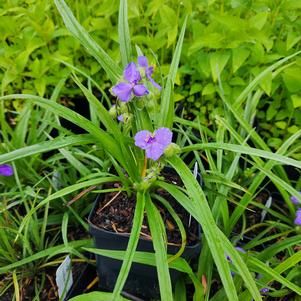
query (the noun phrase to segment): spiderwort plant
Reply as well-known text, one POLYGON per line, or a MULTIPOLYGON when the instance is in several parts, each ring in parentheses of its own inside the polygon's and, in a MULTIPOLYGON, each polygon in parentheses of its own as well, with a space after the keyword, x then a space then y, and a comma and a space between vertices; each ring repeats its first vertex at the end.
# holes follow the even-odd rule
MULTIPOLYGON (((201 224, 207 246, 207 259, 212 258, 211 271, 214 262, 224 288, 222 295, 226 295, 229 300, 238 301, 238 294, 224 253, 229 255, 235 268, 245 284, 245 288, 256 301, 260 301, 262 298, 253 276, 243 259, 217 224, 205 194, 190 170, 180 157, 174 154, 171 141, 174 118, 174 110, 173 89, 181 54, 187 18, 183 24, 167 76, 158 84, 154 79, 155 71, 146 58, 138 51, 137 63, 131 51, 129 31, 127 20, 127 1, 120 0, 119 41, 124 70, 98 45, 78 22, 64 0, 55 0, 56 5, 68 29, 100 64, 112 82, 112 93, 117 99, 115 120, 98 99, 74 76, 75 81, 83 92, 98 118, 97 122, 93 122, 56 102, 32 95, 9 95, 1 97, 0 100, 15 99, 30 100, 45 109, 80 126, 90 134, 82 136, 58 138, 35 148, 36 152, 63 148, 71 145, 92 144, 104 151, 115 169, 117 174, 107 176, 107 173, 85 179, 42 200, 34 209, 36 210, 56 198, 63 197, 69 193, 95 185, 117 181, 122 182, 125 191, 136 194, 136 204, 131 233, 126 251, 121 256, 123 263, 114 290, 112 300, 118 300, 135 256, 145 211, 148 218, 155 251, 151 264, 156 265, 162 301, 173 301, 173 296, 169 268, 173 264, 166 253, 166 237, 162 234, 164 226, 161 216, 153 201, 157 188, 168 192, 201 224), (159 171, 165 163, 170 165, 181 178, 184 187, 180 188, 175 185, 169 185, 157 175, 159 171), (121 123, 117 120, 118 116, 128 114, 121 123), (150 110, 150 103, 159 104, 150 110)), ((185 270, 195 285, 195 300, 206 299, 202 285, 186 261, 175 258, 178 262, 174 266, 185 270)), ((19 228, 24 227, 25 221, 19 228)))

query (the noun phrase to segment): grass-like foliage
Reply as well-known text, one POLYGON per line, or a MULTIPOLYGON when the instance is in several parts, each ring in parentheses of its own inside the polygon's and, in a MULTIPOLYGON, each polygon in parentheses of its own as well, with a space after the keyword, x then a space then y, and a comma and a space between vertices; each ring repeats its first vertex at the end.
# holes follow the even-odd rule
MULTIPOLYGON (((61 228, 63 245, 51 246, 44 240, 50 206, 57 210, 57 204, 71 194, 107 183, 120 182, 127 195, 136 195, 136 205, 130 237, 126 251, 109 251, 90 248, 86 250, 123 261, 113 293, 95 293, 74 298, 74 301, 102 298, 106 300, 126 300, 120 296, 133 261, 156 266, 159 281, 161 300, 186 300, 185 283, 178 283, 174 292, 172 288, 169 269, 176 269, 187 274, 187 281, 194 284, 193 300, 262 300, 265 294, 282 297, 291 293, 301 295, 301 290, 298 282, 300 255, 293 247, 300 242, 299 229, 294 229, 295 208, 290 199, 291 194, 301 203, 301 197, 294 184, 287 177, 284 164, 301 170, 301 162, 292 158, 299 150, 294 144, 300 139, 301 129, 289 137, 274 154, 253 127, 254 116, 261 93, 258 87, 269 72, 279 72, 294 60, 299 52, 286 57, 259 73, 233 102, 225 92, 222 79, 217 71, 218 94, 224 106, 224 116, 216 115, 214 130, 204 127, 198 120, 190 121, 175 116, 174 88, 188 19, 184 19, 174 50, 167 75, 157 83, 154 79, 156 74, 144 55, 142 49, 136 46, 136 56, 130 37, 127 0, 120 0, 118 27, 121 66, 97 43, 78 21, 64 0, 54 0, 55 4, 68 30, 95 59, 110 79, 115 105, 109 108, 93 94, 92 86, 98 88, 93 79, 78 67, 66 62, 72 73, 72 79, 85 97, 90 109, 90 120, 57 102, 58 89, 50 99, 28 94, 13 94, 0 97, 2 104, 1 131, 6 149, 1 149, 0 164, 13 163, 18 189, 22 191, 22 182, 19 178, 19 170, 26 174, 26 167, 33 171, 28 178, 31 183, 44 180, 37 171, 39 164, 44 164, 41 154, 57 151, 59 157, 51 156, 48 164, 56 164, 60 174, 64 174, 70 165, 77 173, 78 181, 75 174, 54 188, 42 198, 26 205, 25 196, 22 201, 25 207, 24 218, 15 219, 10 212, 9 218, 14 220, 14 233, 5 232, 0 238, 4 246, 2 273, 36 262, 42 258, 68 252, 81 256, 77 249, 90 243, 86 240, 69 242, 67 238, 68 222, 71 216, 85 227, 83 216, 71 208, 61 214, 62 220, 61 228), (167 209, 173 211, 167 201, 157 193, 158 188, 167 192, 202 226, 202 247, 197 266, 192 266, 179 256, 172 256, 166 252, 167 238, 161 233, 166 229, 155 201, 159 200, 167 209), (3 102, 12 100, 25 102, 24 109, 18 125, 19 129, 14 132, 6 123, 3 112, 3 102), (155 253, 149 254, 136 251, 145 212, 148 219, 155 253), (272 182, 279 192, 281 204, 268 205, 256 201, 267 180, 272 182), (171 166, 182 180, 184 188, 165 182, 159 174, 166 164, 171 166), (60 119, 65 119, 83 129, 85 134, 76 135, 60 127, 60 119), (18 261, 10 253, 13 241, 24 241, 23 259, 18 261), (31 112, 42 114, 46 117, 32 124, 32 130, 27 134, 27 126, 31 112), (261 215, 261 222, 249 223, 248 216, 257 210, 261 215), (197 165, 204 185, 202 186, 191 171, 197 165), (45 214, 41 224, 36 218, 42 209, 45 214), (31 239, 35 239, 34 244, 40 247, 36 250, 30 249, 31 239), (67 161, 67 168, 59 167, 60 159, 67 161), (51 135, 52 129, 58 129, 59 134, 55 139, 51 135), (42 229, 43 237, 37 237, 39 224, 42 229), (92 168, 86 168, 87 160, 92 168), (81 82, 79 75, 86 79, 81 82)), ((183 230, 181 220, 175 216, 179 228, 183 230)), ((13 184, 11 178, 6 180, 8 187, 13 184)), ((220 68, 216 62, 213 67, 220 68)), ((182 247, 186 244, 183 238, 182 247)))

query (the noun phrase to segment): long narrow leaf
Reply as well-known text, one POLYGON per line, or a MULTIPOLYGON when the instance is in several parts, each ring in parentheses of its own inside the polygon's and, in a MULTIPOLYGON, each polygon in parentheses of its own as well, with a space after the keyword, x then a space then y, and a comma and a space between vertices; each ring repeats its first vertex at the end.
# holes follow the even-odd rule
POLYGON ((131 56, 131 45, 129 27, 128 23, 127 0, 120 0, 119 12, 118 23, 118 33, 120 48, 121 58, 123 66, 124 67, 130 62, 131 56))
POLYGON ((122 266, 117 279, 113 292, 112 301, 117 300, 122 290, 127 278, 134 256, 136 248, 138 244, 142 224, 144 215, 145 199, 145 194, 141 192, 137 192, 137 198, 136 205, 131 233, 126 252, 125 253, 122 266))
POLYGON ((83 27, 79 23, 74 16, 72 12, 65 2, 64 0, 54 0, 56 6, 58 10, 61 15, 66 26, 73 36, 78 39, 81 43, 87 50, 99 63, 103 68, 113 83, 117 81, 121 73, 121 71, 119 67, 111 57, 97 44, 83 27))

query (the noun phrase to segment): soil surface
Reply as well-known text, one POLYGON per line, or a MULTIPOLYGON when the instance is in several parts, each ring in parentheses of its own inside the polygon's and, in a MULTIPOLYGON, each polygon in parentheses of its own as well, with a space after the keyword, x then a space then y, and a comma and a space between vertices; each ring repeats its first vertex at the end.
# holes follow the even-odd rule
MULTIPOLYGON (((136 202, 136 198, 134 194, 129 198, 125 192, 112 192, 106 194, 104 198, 100 201, 96 207, 95 213, 91 220, 92 223, 98 227, 114 232, 130 234, 132 226, 136 202)), ((187 245, 194 245, 198 240, 199 226, 195 219, 190 216, 183 207, 180 206, 172 196, 162 189, 158 189, 156 193, 166 199, 177 213, 185 228, 187 237, 187 245)), ((161 203, 157 202, 153 200, 160 212, 165 225, 168 243, 174 245, 181 245, 181 235, 176 223, 170 214, 161 203)), ((177 175, 173 175, 162 172, 162 174, 167 182, 180 186, 184 186, 177 175)), ((141 238, 151 239, 151 235, 146 215, 144 219, 141 232, 141 238)), ((107 186, 107 188, 120 187, 120 183, 112 183, 107 186)))

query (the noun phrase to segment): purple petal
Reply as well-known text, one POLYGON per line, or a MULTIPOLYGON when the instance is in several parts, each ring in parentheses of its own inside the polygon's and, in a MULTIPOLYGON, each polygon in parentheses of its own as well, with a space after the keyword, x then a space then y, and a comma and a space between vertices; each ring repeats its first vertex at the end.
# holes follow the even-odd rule
POLYGON ((133 61, 126 66, 126 67, 123 74, 125 80, 129 81, 131 83, 136 83, 140 81, 141 80, 141 76, 138 70, 137 69, 136 65, 133 61))
POLYGON ((236 249, 236 250, 242 253, 246 253, 246 251, 242 248, 238 246, 234 248, 236 249))
POLYGON ((157 160, 162 156, 164 152, 164 148, 162 144, 155 142, 153 142, 146 150, 146 157, 149 158, 150 158, 156 161, 157 160))
POLYGON ((296 212, 296 217, 294 221, 294 224, 301 226, 301 208, 299 208, 296 212))
MULTIPOLYGON (((300 203, 297 198, 296 196, 291 196, 291 198, 290 198, 292 203, 296 205, 300 204, 300 203)), ((301 191, 298 193, 301 194, 301 191)))
POLYGON ((136 84, 133 88, 134 95, 138 97, 139 97, 149 94, 149 92, 147 88, 145 86, 141 84, 137 85, 136 84))
POLYGON ((145 130, 143 130, 138 132, 137 132, 134 138, 135 141, 135 145, 142 149, 145 149, 149 147, 148 141, 149 139, 152 135, 149 131, 145 130))
POLYGON ((154 136, 155 134, 156 142, 162 145, 164 149, 171 143, 172 139, 172 131, 171 133, 170 129, 162 127, 155 131, 154 136))
POLYGON ((112 91, 120 100, 124 102, 128 102, 131 99, 132 95, 132 85, 128 83, 127 83, 122 82, 112 87, 112 91))
POLYGON ((118 116, 117 119, 119 122, 123 122, 124 120, 124 118, 122 114, 118 116))
POLYGON ((159 84, 154 81, 150 76, 149 78, 148 78, 150 82, 151 82, 153 86, 159 90, 163 89, 162 88, 159 84))
POLYGON ((147 78, 150 79, 154 71, 154 67, 152 66, 149 67, 145 69, 145 73, 147 78))
POLYGON ((148 66, 148 61, 146 57, 144 56, 139 56, 138 59, 138 65, 141 67, 147 68, 148 66))
POLYGON ((4 165, 0 165, 0 175, 3 176, 12 176, 14 172, 13 173, 13 169, 12 166, 11 166, 7 164, 2 164, 4 165))

